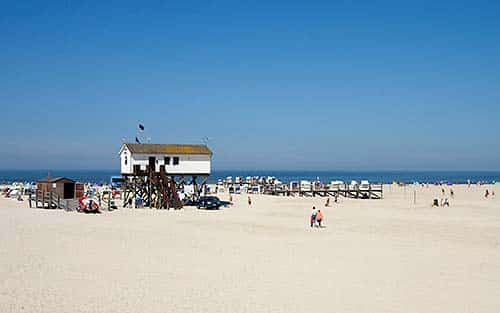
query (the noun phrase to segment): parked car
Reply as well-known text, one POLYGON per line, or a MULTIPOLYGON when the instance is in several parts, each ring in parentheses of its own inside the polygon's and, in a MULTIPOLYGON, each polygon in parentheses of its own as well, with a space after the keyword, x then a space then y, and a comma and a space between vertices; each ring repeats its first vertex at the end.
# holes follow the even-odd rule
POLYGON ((229 205, 230 205, 230 203, 226 201, 221 201, 218 197, 212 196, 209 196, 205 197, 200 197, 197 204, 197 208, 200 209, 213 209, 217 210, 221 207, 225 207, 229 205))

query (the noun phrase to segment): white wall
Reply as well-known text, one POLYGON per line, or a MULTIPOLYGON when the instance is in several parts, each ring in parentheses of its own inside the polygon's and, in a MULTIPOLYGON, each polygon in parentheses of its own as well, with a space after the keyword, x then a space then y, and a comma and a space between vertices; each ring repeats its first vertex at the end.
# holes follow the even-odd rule
POLYGON ((121 173, 124 174, 131 174, 133 173, 132 158, 129 149, 125 146, 120 156, 121 162, 121 173), (127 162, 124 161, 127 160, 127 162))
POLYGON ((122 174, 133 174, 133 165, 140 165, 142 170, 145 170, 147 165, 149 165, 149 157, 155 157, 157 161, 156 164, 156 171, 159 171, 160 166, 164 164, 164 157, 170 157, 170 165, 166 165, 165 167, 167 174, 204 174, 209 175, 211 172, 211 157, 208 155, 174 155, 152 154, 134 154, 130 156, 128 166, 124 166, 124 155, 125 151, 123 151, 121 156, 122 160, 122 174), (179 157, 179 165, 173 165, 173 157, 179 157))

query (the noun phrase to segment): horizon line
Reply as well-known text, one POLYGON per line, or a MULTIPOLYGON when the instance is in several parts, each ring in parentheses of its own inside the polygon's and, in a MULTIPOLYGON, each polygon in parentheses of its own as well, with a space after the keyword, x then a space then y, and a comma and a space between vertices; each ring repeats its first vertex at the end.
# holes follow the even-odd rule
MULTIPOLYGON (((212 169, 212 173, 215 172, 263 172, 267 171, 274 172, 306 172, 315 173, 338 172, 354 172, 358 171, 371 172, 500 172, 500 169, 390 169, 386 168, 376 169, 354 169, 352 168, 344 169, 273 169, 265 168, 267 169, 212 169)), ((120 168, 114 169, 104 168, 88 169, 62 168, 51 169, 45 168, 21 169, 14 169, 0 168, 0 171, 72 171, 93 172, 98 171, 115 172, 119 172, 120 168)))

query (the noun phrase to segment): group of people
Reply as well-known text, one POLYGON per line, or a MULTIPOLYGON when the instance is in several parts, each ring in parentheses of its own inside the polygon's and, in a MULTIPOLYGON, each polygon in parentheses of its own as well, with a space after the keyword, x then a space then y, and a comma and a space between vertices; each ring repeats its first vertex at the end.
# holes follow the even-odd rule
MULTIPOLYGON (((442 196, 439 200, 434 198, 432 206, 435 207, 449 207, 450 205, 449 199, 446 196, 446 192, 445 188, 441 188, 442 196)), ((454 190, 450 188, 450 192, 449 192, 451 200, 452 199, 454 199, 454 190)))
MULTIPOLYGON (((329 207, 330 205, 330 197, 328 197, 325 204, 325 207, 329 207)), ((336 194, 334 200, 335 203, 338 203, 338 194, 336 194)))
MULTIPOLYGON (((453 200, 454 196, 454 191, 451 187, 450 189, 450 196, 453 200)), ((446 191, 443 187, 442 189, 442 195, 445 196, 446 192, 446 191)))
POLYGON ((440 201, 438 199, 434 199, 433 204, 432 206, 435 207, 439 207, 439 206, 443 207, 447 206, 448 208, 450 205, 448 198, 441 198, 440 201))
POLYGON ((317 227, 321 228, 323 227, 322 225, 323 219, 324 217, 322 212, 320 212, 322 211, 315 208, 317 207, 313 207, 312 212, 310 219, 310 227, 317 227))
MULTIPOLYGON (((250 196, 248 196, 247 201, 248 205, 251 206, 252 204, 252 200, 250 196)), ((229 195, 229 202, 232 203, 233 203, 233 197, 231 193, 229 195)))

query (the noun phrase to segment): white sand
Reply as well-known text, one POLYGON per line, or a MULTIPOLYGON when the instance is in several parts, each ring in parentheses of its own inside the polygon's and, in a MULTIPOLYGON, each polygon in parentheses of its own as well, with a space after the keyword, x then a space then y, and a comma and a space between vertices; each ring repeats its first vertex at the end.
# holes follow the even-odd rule
POLYGON ((325 210, 327 228, 319 230, 307 227, 312 204, 322 208, 325 198, 284 198, 268 196, 252 196, 255 205, 249 208, 246 204, 246 195, 234 196, 236 206, 219 212, 198 211, 192 207, 181 211, 168 211, 123 209, 100 215, 86 215, 53 210, 29 209, 27 204, 0 198, 0 312, 292 312, 493 312, 500 312, 500 189, 495 185, 496 199, 483 199, 484 190, 492 186, 472 187, 454 187, 456 195, 451 208, 430 208, 432 198, 440 196, 440 188, 418 189, 417 205, 413 205, 413 187, 401 188, 387 187, 384 200, 344 200, 325 210))

